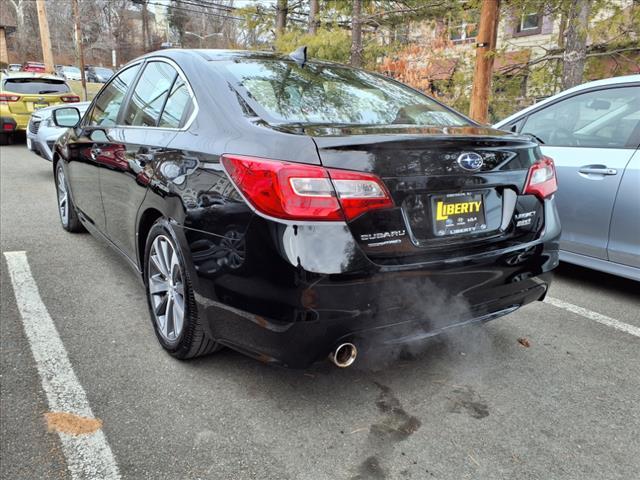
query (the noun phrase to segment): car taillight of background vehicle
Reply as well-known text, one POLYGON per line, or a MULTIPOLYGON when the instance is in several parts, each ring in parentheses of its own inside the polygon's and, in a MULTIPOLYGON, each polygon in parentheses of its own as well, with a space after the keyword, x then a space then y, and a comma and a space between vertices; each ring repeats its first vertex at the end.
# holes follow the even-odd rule
POLYGON ((79 102, 80 100, 80 98, 78 96, 74 95, 64 95, 66 96, 62 96, 61 99, 64 103, 72 103, 79 102))
POLYGON ((554 161, 550 157, 542 156, 543 157, 530 167, 524 192, 524 194, 531 194, 535 195, 541 199, 544 199, 550 196, 557 191, 557 184, 554 161))
POLYGON ((16 102, 20 100, 20 96, 16 95, 8 94, 0 94, 0 104, 7 104, 10 102, 16 102))
POLYGON ((289 220, 332 221, 351 220, 368 211, 393 207, 393 202, 387 190, 377 176, 370 174, 274 160, 235 155, 222 155, 221 161, 231 179, 244 196, 259 212, 272 217, 289 220))

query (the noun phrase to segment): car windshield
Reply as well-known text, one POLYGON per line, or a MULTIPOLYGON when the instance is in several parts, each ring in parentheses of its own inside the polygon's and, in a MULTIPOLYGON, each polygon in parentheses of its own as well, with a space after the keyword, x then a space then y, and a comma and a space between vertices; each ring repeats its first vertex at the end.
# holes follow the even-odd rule
POLYGON ((466 119, 418 92, 381 76, 350 68, 310 63, 303 68, 291 61, 279 60, 253 60, 230 61, 224 65, 240 91, 250 100, 255 102, 274 120, 279 123, 314 124, 459 126, 470 125, 466 119))
POLYGON ((40 78, 7 78, 4 83, 3 89, 10 92, 25 94, 39 94, 62 93, 70 92, 70 88, 63 80, 40 78))
POLYGON ((70 73, 75 73, 80 74, 80 69, 76 67, 63 67, 63 71, 70 73))

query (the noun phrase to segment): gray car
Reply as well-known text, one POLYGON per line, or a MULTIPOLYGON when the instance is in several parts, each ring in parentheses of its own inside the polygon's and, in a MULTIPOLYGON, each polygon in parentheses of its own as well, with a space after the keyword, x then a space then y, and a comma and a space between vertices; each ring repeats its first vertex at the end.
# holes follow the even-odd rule
POLYGON ((564 261, 640 281, 640 74, 587 83, 565 91, 529 107, 497 123, 496 128, 534 136, 539 143, 543 153, 555 160, 558 180, 557 205, 562 225, 560 258, 564 261))
MULTIPOLYGON (((37 110, 33 113, 28 124, 27 131, 27 148, 51 162, 53 158, 52 153, 53 146, 55 142, 66 129, 55 126, 53 122, 52 115, 56 109, 68 107, 68 104, 62 104, 37 110)), ((81 114, 84 114, 91 102, 72 103, 71 106, 78 108, 81 114)))

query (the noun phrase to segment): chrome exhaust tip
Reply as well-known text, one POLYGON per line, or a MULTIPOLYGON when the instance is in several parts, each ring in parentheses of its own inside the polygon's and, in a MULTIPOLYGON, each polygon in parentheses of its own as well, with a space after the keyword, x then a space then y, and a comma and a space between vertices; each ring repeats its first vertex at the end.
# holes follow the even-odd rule
POLYGON ((343 343, 337 347, 334 351, 330 353, 329 358, 335 365, 341 368, 346 368, 350 366, 355 362, 357 355, 357 349, 355 345, 351 343, 343 343))

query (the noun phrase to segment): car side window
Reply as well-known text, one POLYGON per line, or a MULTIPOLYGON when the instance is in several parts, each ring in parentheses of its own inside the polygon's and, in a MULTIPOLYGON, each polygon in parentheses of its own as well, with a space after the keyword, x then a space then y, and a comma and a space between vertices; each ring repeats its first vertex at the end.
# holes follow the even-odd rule
POLYGON ((178 77, 173 86, 166 103, 158 126, 168 128, 178 128, 182 127, 193 110, 193 104, 188 87, 182 78, 178 77))
POLYGON ((580 94, 558 102, 529 115, 521 130, 522 134, 533 134, 548 146, 625 148, 629 146, 631 137, 638 127, 640 119, 640 86, 603 89, 580 94))
POLYGON ((147 64, 135 87, 132 95, 126 108, 123 121, 124 125, 139 126, 157 126, 165 103, 176 78, 178 74, 172 66, 164 62, 152 61, 147 64))
POLYGON ((119 111, 128 89, 133 82, 139 70, 140 64, 130 67, 116 75, 95 100, 88 124, 90 126, 112 126, 116 125, 119 111))

